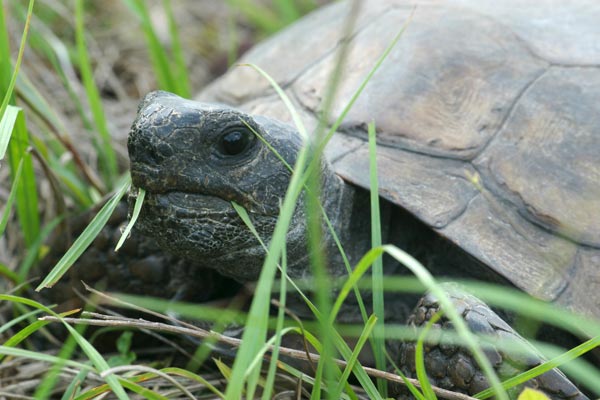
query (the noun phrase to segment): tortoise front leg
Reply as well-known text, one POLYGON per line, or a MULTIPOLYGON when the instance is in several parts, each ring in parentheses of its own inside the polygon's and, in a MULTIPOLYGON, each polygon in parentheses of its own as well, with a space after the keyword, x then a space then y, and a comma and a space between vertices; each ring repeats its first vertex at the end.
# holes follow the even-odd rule
MULTIPOLYGON (((482 301, 471 295, 453 289, 446 292, 472 332, 487 337, 491 345, 483 346, 485 353, 502 381, 545 362, 529 343, 482 301), (501 341, 514 343, 513 349, 518 348, 518 351, 507 351, 493 345, 501 341)), ((428 337, 434 339, 425 343, 425 368, 432 384, 439 387, 472 395, 489 387, 487 380, 470 353, 461 346, 445 343, 442 339, 445 331, 453 329, 451 321, 443 315, 433 326, 428 337)), ((525 385, 542 391, 551 399, 588 399, 559 369, 554 369, 529 381, 520 387, 509 390, 509 395, 516 398, 525 385)), ((408 324, 417 327, 423 327, 440 309, 440 304, 433 295, 428 294, 421 298, 409 319, 408 324)), ((403 367, 408 376, 415 377, 415 343, 405 343, 401 345, 399 365, 403 367)))

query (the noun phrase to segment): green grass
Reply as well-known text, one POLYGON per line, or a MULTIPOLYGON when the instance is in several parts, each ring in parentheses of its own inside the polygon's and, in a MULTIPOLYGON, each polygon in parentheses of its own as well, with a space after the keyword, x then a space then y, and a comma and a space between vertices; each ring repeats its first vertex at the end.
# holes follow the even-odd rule
MULTIPOLYGON (((436 398, 428 381, 422 356, 431 324, 415 330, 396 324, 383 325, 383 301, 385 292, 435 292, 447 317, 452 321, 457 333, 444 338, 469 348, 495 387, 479 394, 477 398, 505 397, 505 390, 559 366, 586 385, 593 394, 600 397, 600 370, 581 358, 600 344, 600 322, 569 313, 510 289, 464 281, 464 287, 489 303, 526 316, 577 333, 588 339, 574 349, 561 349, 541 343, 532 342, 550 361, 501 383, 482 353, 486 338, 475 338, 457 314, 439 281, 402 249, 382 243, 377 188, 375 125, 370 124, 372 248, 356 266, 348 265, 348 276, 337 279, 328 275, 323 253, 311 251, 314 280, 307 282, 294 281, 287 276, 286 234, 298 198, 304 190, 308 198, 312 249, 318 249, 326 226, 332 227, 319 201, 320 183, 319 168, 322 151, 394 44, 400 39, 405 26, 379 60, 373 60, 373 68, 333 126, 318 126, 321 142, 311 143, 298 115, 276 82, 270 81, 287 106, 306 145, 298 157, 287 191, 272 241, 264 244, 268 254, 249 311, 243 312, 127 295, 119 297, 140 306, 192 319, 200 316, 223 327, 232 322, 246 325, 234 363, 208 359, 206 348, 199 348, 200 360, 190 361, 190 370, 173 367, 146 368, 131 361, 134 356, 121 335, 119 368, 114 368, 110 357, 96 349, 94 338, 87 338, 81 325, 76 328, 62 320, 69 337, 56 356, 30 350, 37 346, 31 338, 47 334, 48 321, 36 319, 42 312, 62 318, 67 317, 25 296, 29 271, 44 251, 44 240, 62 219, 40 220, 37 186, 39 179, 56 180, 56 190, 74 208, 86 208, 111 190, 115 192, 88 227, 36 290, 52 285, 64 275, 100 231, 129 186, 129 176, 119 169, 118 155, 114 152, 102 95, 95 80, 93 59, 88 52, 90 35, 85 26, 90 17, 82 0, 77 0, 72 11, 72 37, 58 41, 49 27, 63 17, 54 15, 32 32, 32 49, 47 56, 49 71, 57 75, 71 96, 76 113, 95 147, 100 175, 68 137, 62 115, 19 67, 26 42, 33 1, 27 10, 19 4, 13 5, 23 20, 23 35, 16 57, 11 51, 2 7, 0 11, 0 86, 5 94, 0 111, 0 162, 6 153, 11 174, 10 193, 0 220, 0 235, 19 232, 24 244, 24 255, 15 269, 0 264, 0 273, 11 282, 16 294, 0 294, 0 300, 13 304, 14 314, 0 329, 7 338, 0 347, 1 363, 9 356, 45 363, 51 367, 35 394, 35 398, 49 398, 61 367, 68 366, 80 372, 66 389, 65 398, 87 399, 108 391, 123 399, 131 392, 150 399, 167 398, 141 384, 161 378, 171 381, 175 375, 202 384, 217 398, 273 397, 278 376, 283 371, 299 380, 312 398, 358 398, 359 390, 374 399, 387 397, 387 384, 383 378, 372 379, 357 355, 370 342, 378 368, 386 371, 395 360, 386 360, 384 342, 392 338, 417 340, 417 373, 420 384, 410 389, 417 398, 436 398), (301 332, 319 355, 311 377, 284 362, 283 337, 301 332), (371 290, 374 313, 369 316, 361 302, 363 325, 341 326, 335 321, 347 296, 362 289, 371 290), (314 321, 289 319, 284 309, 289 291, 301 293, 314 315, 314 321), (383 277, 381 258, 384 253, 396 259, 413 273, 413 278, 383 277), (225 388, 216 386, 195 369, 201 366, 216 366, 228 383, 225 388), (84 390, 81 383, 91 371, 101 375, 106 383, 84 390), (31 145, 47 169, 46 176, 35 173, 31 145), (272 294, 276 291, 279 307, 275 316, 270 316, 272 294), (79 73, 80 81, 70 81, 69 68, 79 73), (308 286, 314 292, 313 303, 304 292, 308 286), (354 337, 357 345, 350 347, 344 337, 354 337), (338 297, 331 298, 331 287, 339 287, 338 297), (82 87, 85 99, 76 97, 82 87), (39 129, 29 130, 31 120, 39 129), (12 214, 16 210, 18 230, 12 214), (15 103, 15 89, 20 103, 15 103)), ((192 93, 177 23, 169 0, 162 1, 167 18, 171 49, 163 48, 144 0, 123 0, 144 39, 158 87, 189 97, 192 93)), ((312 2, 273 1, 271 7, 262 9, 241 0, 229 0, 230 5, 249 20, 261 35, 269 35, 313 7, 312 2)), ((339 70, 345 61, 347 49, 343 45, 338 56, 338 68, 332 74, 323 104, 323 121, 327 120, 340 78, 339 70)), ((252 235, 260 237, 242 208, 236 207, 252 235)), ((521 351, 512 343, 496 343, 501 348, 521 351)), ((144 196, 140 194, 134 212, 136 216, 144 196)), ((262 77, 271 80, 258 66, 253 66, 262 77)), ((123 234, 124 241, 131 228, 131 223, 123 234)))
POLYGON ((111 136, 109 131, 105 114, 98 89, 94 80, 92 69, 89 58, 85 36, 84 5, 83 0, 75 0, 75 15, 76 27, 75 31, 77 58, 79 69, 87 98, 92 114, 94 125, 96 129, 92 131, 95 147, 98 154, 101 159, 100 168, 108 188, 112 189, 114 183, 117 178, 118 170, 116 156, 113 150, 111 136))
POLYGON ((269 35, 275 33, 299 18, 304 14, 316 7, 316 2, 312 0, 272 0, 263 4, 247 0, 226 0, 233 10, 241 14, 248 19, 251 24, 263 35, 269 35))
POLYGON ((147 44, 148 51, 157 80, 158 88, 186 97, 191 97, 189 80, 178 31, 174 19, 170 0, 163 0, 164 9, 168 19, 170 38, 172 42, 172 54, 169 54, 165 48, 161 44, 155 28, 152 23, 145 0, 123 0, 129 9, 133 12, 140 22, 147 44))
POLYGON ((27 15, 17 57, 14 66, 10 65, 11 55, 9 45, 9 39, 6 28, 4 12, 0 9, 0 93, 4 93, 0 107, 0 161, 2 161, 7 153, 13 185, 17 187, 15 192, 17 213, 24 239, 27 245, 34 243, 39 233, 40 223, 37 210, 38 202, 36 187, 36 177, 34 173, 31 154, 28 150, 29 143, 29 137, 24 116, 20 109, 14 106, 14 90, 28 35, 30 18, 33 10, 34 1, 30 0, 28 7, 27 15))
POLYGON ((37 291, 54 286, 57 281, 66 274, 69 269, 74 263, 89 246, 98 235, 107 222, 122 198, 130 187, 130 180, 128 176, 120 187, 110 199, 95 216, 91 222, 64 255, 36 288, 37 291))

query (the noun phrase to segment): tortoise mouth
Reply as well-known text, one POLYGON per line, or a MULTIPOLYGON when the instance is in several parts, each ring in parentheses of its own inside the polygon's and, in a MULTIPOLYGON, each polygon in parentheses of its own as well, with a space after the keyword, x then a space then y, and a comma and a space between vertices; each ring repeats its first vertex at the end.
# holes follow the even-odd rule
MULTIPOLYGON (((226 216, 235 216, 237 214, 230 201, 221 198, 217 196, 197 193, 178 191, 154 192, 146 190, 146 193, 143 206, 145 216, 151 215, 155 217, 166 217, 172 219, 186 219, 205 218, 213 216, 217 218, 222 218, 226 216)), ((132 186, 129 196, 129 202, 131 208, 135 202, 138 191, 136 187, 132 186)))

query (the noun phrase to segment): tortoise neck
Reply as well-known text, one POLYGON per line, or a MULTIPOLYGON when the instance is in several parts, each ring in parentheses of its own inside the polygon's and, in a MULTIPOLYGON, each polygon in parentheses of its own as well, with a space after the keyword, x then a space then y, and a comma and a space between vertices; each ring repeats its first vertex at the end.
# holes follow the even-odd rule
POLYGON ((348 274, 347 269, 336 239, 340 243, 351 268, 355 265, 369 248, 370 240, 370 225, 369 200, 368 193, 358 190, 353 186, 346 183, 329 168, 323 174, 323 181, 321 197, 323 207, 334 231, 334 235, 326 221, 323 221, 323 229, 322 246, 326 254, 328 270, 331 276, 343 276, 348 274))

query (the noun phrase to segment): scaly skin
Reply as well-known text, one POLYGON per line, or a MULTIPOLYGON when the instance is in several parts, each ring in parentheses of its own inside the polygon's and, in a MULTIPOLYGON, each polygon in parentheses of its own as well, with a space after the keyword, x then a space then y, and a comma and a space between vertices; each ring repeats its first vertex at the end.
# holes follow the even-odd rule
MULTIPOLYGON (((263 241, 269 243, 279 212, 279 208, 289 181, 291 173, 281 160, 250 131, 254 130, 275 148, 288 165, 294 165, 302 143, 296 131, 289 126, 267 118, 251 117, 231 108, 188 101, 166 92, 152 92, 143 100, 128 139, 131 171, 133 185, 147 190, 137 227, 154 238, 162 247, 176 254, 203 264, 239 281, 252 281, 258 278, 265 255, 264 249, 248 230, 231 205, 232 200, 245 208, 263 241), (241 132, 248 137, 248 145, 239 154, 231 155, 223 154, 223 137, 229 132, 241 132)), ((288 272, 291 277, 301 277, 307 273, 305 210, 302 196, 295 211, 287 238, 288 272)), ((346 198, 345 184, 323 163, 323 169, 325 208, 333 211, 329 215, 335 226, 352 210, 352 201, 346 198)), ((330 239, 325 245, 333 249, 330 239)))
MULTIPOLYGON (((486 335, 492 346, 484 348, 484 352, 502 381, 545 362, 527 341, 516 332, 490 308, 474 296, 461 292, 452 287, 448 287, 448 295, 470 329, 475 334, 486 335), (511 346, 521 348, 521 352, 509 352, 493 347, 494 342, 511 342, 511 346)), ((429 336, 430 340, 424 345, 426 370, 432 384, 442 388, 472 395, 489 387, 487 380, 468 351, 461 347, 443 342, 444 331, 454 331, 452 323, 443 315, 440 320, 433 325, 429 336)), ((553 399, 583 400, 588 398, 556 368, 540 376, 530 380, 526 383, 509 391, 510 397, 516 397, 525 386, 540 390, 553 399)), ((423 327, 432 316, 440 311, 440 304, 433 295, 429 294, 421 298, 408 322, 412 326, 423 327)), ((401 346, 399 363, 403 366, 408 376, 415 376, 415 343, 406 343, 401 346)))
MULTIPOLYGON (((61 280, 52 288, 46 289, 41 293, 44 299, 60 305, 60 310, 68 310, 81 307, 83 303, 74 290, 86 295, 82 281, 98 289, 104 289, 108 291, 145 295, 170 299, 176 298, 181 301, 200 302, 226 296, 238 287, 230 280, 210 269, 203 269, 193 262, 163 251, 151 237, 141 235, 135 230, 118 252, 113 251, 127 222, 127 204, 123 201, 118 206, 106 225, 88 249, 71 268, 67 277, 61 280)), ((71 244, 70 240, 65 240, 65 232, 60 232, 50 239, 49 251, 38 267, 39 272, 43 277, 51 270, 71 244)), ((92 211, 68 220, 73 237, 77 237, 93 216, 92 211)))

